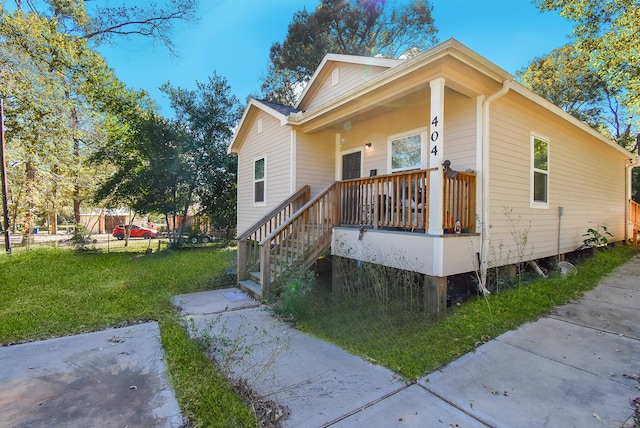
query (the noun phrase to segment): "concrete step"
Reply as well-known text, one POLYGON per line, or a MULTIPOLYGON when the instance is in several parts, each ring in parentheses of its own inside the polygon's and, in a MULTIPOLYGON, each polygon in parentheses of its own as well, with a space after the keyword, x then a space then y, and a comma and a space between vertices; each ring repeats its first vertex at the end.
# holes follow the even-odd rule
POLYGON ((261 285, 257 283, 250 279, 246 280, 239 281, 239 285, 242 290, 250 295, 257 300, 262 300, 262 290, 261 285))

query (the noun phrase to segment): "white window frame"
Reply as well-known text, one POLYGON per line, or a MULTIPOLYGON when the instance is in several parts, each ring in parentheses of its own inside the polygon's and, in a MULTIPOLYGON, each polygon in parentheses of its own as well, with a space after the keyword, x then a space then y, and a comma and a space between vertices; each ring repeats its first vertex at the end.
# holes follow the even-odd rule
POLYGON ((530 204, 531 208, 549 209, 550 191, 550 156, 551 146, 549 138, 547 138, 538 134, 531 134, 530 143, 530 204), (535 141, 540 141, 546 144, 547 148, 546 152, 547 158, 546 166, 547 165, 546 171, 535 167, 535 141), (535 173, 546 175, 546 201, 535 200, 535 173))
POLYGON ((414 170, 426 168, 428 164, 428 147, 426 146, 427 142, 427 127, 423 127, 392 135, 388 136, 388 144, 387 169, 388 173, 414 170), (420 136, 420 164, 418 165, 392 169, 393 146, 393 142, 411 136, 420 136))
POLYGON ((253 176, 252 185, 252 196, 253 206, 257 207, 262 206, 266 206, 267 200, 266 196, 267 184, 267 156, 263 155, 255 158, 252 163, 252 178, 253 176), (263 201, 256 201, 256 182, 263 181, 263 201), (263 176, 261 179, 257 179, 255 174, 256 170, 256 163, 262 159, 264 164, 263 169, 263 176))

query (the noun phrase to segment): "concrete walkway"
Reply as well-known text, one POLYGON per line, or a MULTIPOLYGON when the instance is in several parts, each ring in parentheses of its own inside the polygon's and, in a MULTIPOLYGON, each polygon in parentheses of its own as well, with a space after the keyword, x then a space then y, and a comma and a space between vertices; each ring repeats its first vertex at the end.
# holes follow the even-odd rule
POLYGON ((178 404, 167 382, 159 329, 157 323, 147 323, 133 326, 10 346, 0 347, 0 427, 59 427, 72 428, 105 427, 121 428, 128 427, 155 427, 176 428, 184 425, 178 404))
POLYGON ((578 302, 560 307, 548 316, 502 335, 414 384, 405 384, 390 371, 352 355, 333 345, 310 337, 274 319, 263 308, 236 289, 218 290, 175 297, 174 302, 193 323, 193 331, 212 337, 225 337, 229 341, 218 344, 218 357, 233 375, 245 377, 258 393, 288 407, 291 413, 283 425, 289 427, 436 427, 634 427, 632 401, 640 395, 640 259, 636 258, 615 272, 578 302))

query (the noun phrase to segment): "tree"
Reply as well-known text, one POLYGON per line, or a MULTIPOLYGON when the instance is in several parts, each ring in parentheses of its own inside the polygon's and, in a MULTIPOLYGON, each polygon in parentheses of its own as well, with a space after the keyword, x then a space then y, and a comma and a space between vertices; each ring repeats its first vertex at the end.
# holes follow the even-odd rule
POLYGON ((145 3, 144 7, 123 4, 119 6, 104 6, 97 2, 86 2, 82 0, 14 0, 17 9, 23 10, 23 1, 30 12, 53 19, 57 20, 64 33, 90 40, 97 45, 103 43, 112 43, 117 37, 140 36, 159 41, 172 53, 174 46, 171 39, 171 33, 174 23, 178 21, 190 22, 197 19, 198 0, 165 0, 159 5, 155 3, 145 3))
MULTIPOLYGON (((238 99, 230 93, 230 88, 225 79, 214 73, 206 83, 196 82, 197 90, 188 90, 172 87, 168 82, 161 87, 162 91, 169 95, 171 105, 176 114, 176 121, 190 139, 190 146, 183 155, 189 162, 193 172, 194 180, 191 184, 193 195, 199 206, 199 213, 210 216, 218 226, 227 226, 236 222, 236 190, 237 162, 235 157, 227 155, 227 147, 233 135, 233 130, 242 114, 238 99)), ((185 205, 184 214, 185 219, 189 207, 185 205)))
POLYGON ((640 50, 636 47, 640 46, 640 32, 637 27, 640 20, 640 5, 637 0, 534 0, 535 4, 543 11, 559 10, 560 15, 576 23, 574 31, 577 50, 589 57, 591 66, 601 79, 607 82, 608 86, 621 94, 624 104, 630 108, 636 117, 640 112, 640 50))
POLYGON ((591 65, 589 56, 584 54, 572 44, 568 44, 551 52, 548 56, 534 59, 526 69, 519 70, 516 74, 522 84, 579 119, 613 139, 621 145, 631 150, 635 143, 632 133, 634 129, 633 117, 624 103, 624 98, 619 90, 609 85, 596 71, 591 65))
POLYGON ((52 220, 55 232, 56 205, 72 200, 75 221, 80 220, 80 206, 92 193, 98 171, 92 171, 87 168, 86 159, 106 137, 106 121, 113 117, 124 123, 130 116, 121 115, 123 105, 140 102, 144 95, 126 89, 90 45, 113 41, 116 36, 138 34, 158 40, 171 50, 170 29, 176 20, 193 19, 198 0, 168 0, 161 8, 149 3, 143 8, 134 6, 106 7, 91 2, 91 17, 82 0, 30 0, 26 1, 14 0, 15 7, 10 12, 5 1, 0 2, 0 83, 4 93, 10 95, 7 105, 9 152, 19 160, 23 172, 22 179, 11 186, 16 196, 14 210, 17 216, 18 204, 22 205, 29 219, 39 204, 53 210, 52 220), (46 195, 54 195, 53 200, 44 198, 43 189, 46 195))
POLYGON ((432 9, 427 0, 419 0, 392 5, 384 0, 359 0, 348 2, 340 0, 322 0, 317 9, 311 13, 304 9, 296 13, 289 25, 287 34, 283 43, 274 43, 270 50, 270 62, 267 74, 261 87, 264 97, 270 101, 285 104, 293 104, 301 87, 307 83, 325 55, 329 53, 391 57, 395 58, 401 55, 412 55, 436 43, 436 29, 431 15, 432 9))
MULTIPOLYGON (((241 113, 238 100, 230 94, 230 89, 225 80, 214 73, 207 83, 196 82, 197 90, 189 90, 173 87, 168 82, 160 88, 169 95, 172 108, 176 111, 175 119, 169 120, 156 115, 153 111, 144 112, 137 119, 131 131, 112 141, 94 156, 94 161, 114 166, 115 170, 101 185, 96 195, 98 201, 114 204, 125 204, 138 212, 163 212, 168 223, 170 214, 174 219, 180 215, 185 220, 193 206, 197 206, 197 214, 212 216, 218 225, 227 225, 235 223, 235 179, 237 167, 233 158, 227 155, 226 149, 241 113)), ((184 220, 175 231, 176 239, 180 242, 184 225, 184 220)))

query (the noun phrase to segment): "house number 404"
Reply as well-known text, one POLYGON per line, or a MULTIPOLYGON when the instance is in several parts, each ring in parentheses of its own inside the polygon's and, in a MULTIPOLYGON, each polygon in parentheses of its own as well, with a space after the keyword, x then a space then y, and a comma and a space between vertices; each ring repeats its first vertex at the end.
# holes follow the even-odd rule
MULTIPOLYGON (((439 138, 439 134, 437 130, 433 130, 430 136, 432 143, 437 143, 437 142, 439 138)), ((431 150, 431 153, 436 157, 438 152, 437 145, 438 144, 434 144, 431 150)), ((431 123, 434 128, 438 126, 439 122, 437 116, 435 116, 431 122, 431 123)))

